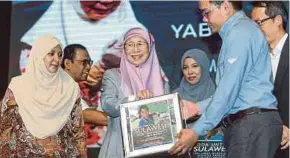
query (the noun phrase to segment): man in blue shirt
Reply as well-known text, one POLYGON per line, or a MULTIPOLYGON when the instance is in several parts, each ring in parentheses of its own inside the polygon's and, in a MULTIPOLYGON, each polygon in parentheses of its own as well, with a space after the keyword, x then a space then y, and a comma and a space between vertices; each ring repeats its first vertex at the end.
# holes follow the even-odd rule
MULTIPOLYGON (((273 89, 273 82, 268 44, 263 34, 257 25, 252 21, 242 12, 242 1, 206 1, 204 0, 199 2, 199 7, 202 13, 203 21, 207 22, 214 33, 218 32, 223 41, 219 56, 216 80, 217 87, 215 92, 212 97, 204 101, 197 103, 201 110, 202 116, 195 123, 191 129, 183 129, 179 134, 179 139, 169 152, 171 154, 183 154, 195 145, 200 135, 204 135, 213 128, 222 126, 225 128, 224 137, 224 144, 227 150, 227 157, 232 158, 272 158, 279 147, 282 134, 282 123, 277 110, 277 103, 276 99, 272 93, 273 89)), ((196 106, 196 104, 186 101, 184 103, 185 108, 192 106, 196 106)))

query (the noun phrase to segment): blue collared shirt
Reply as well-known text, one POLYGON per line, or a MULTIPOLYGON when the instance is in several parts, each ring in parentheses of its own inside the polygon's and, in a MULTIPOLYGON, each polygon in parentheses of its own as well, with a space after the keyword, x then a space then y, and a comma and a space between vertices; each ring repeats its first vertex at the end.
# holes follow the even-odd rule
POLYGON ((241 10, 232 15, 222 27, 219 33, 223 41, 218 61, 216 79, 217 88, 212 97, 198 104, 205 109, 200 119, 196 121, 192 128, 196 132, 200 135, 204 135, 207 132, 212 129, 226 116, 248 108, 255 107, 273 109, 277 109, 277 103, 276 99, 272 93, 273 89, 273 83, 270 59, 270 54, 268 44, 263 34, 256 24, 249 19, 241 10))

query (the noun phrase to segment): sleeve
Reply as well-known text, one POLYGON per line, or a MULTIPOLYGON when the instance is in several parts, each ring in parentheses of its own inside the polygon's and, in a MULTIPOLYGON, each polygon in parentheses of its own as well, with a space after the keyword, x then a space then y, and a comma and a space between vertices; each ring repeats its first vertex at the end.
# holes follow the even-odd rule
POLYGON ((130 95, 132 96, 128 96, 128 101, 135 101, 136 99, 136 95, 130 95))
MULTIPOLYGON (((7 108, 7 103, 9 99, 9 93, 7 89, 6 92, 2 100, 1 99, 0 108, 0 126, 2 124, 3 116, 4 116, 4 112, 7 108)), ((2 133, 1 130, 0 132, 2 133)))
POLYGON ((168 94, 172 91, 170 91, 170 87, 169 80, 163 70, 161 66, 160 68, 160 72, 162 76, 162 80, 164 81, 164 94, 168 94))
POLYGON ((127 101, 129 99, 121 92, 119 91, 120 87, 121 86, 117 85, 116 74, 114 74, 114 71, 107 70, 104 75, 102 83, 102 87, 103 91, 101 95, 101 104, 103 111, 107 113, 110 117, 119 117, 120 115, 120 104, 127 101))
POLYGON ((18 118, 17 115, 19 115, 14 97, 12 91, 9 89, 7 89, 5 94, 0 104, 0 157, 7 157, 7 152, 11 151, 9 148, 10 143, 10 139, 9 138, 12 134, 12 127, 15 126, 15 122, 17 119, 18 118))
POLYGON ((168 81, 163 82, 165 83, 164 88, 164 92, 165 94, 169 94, 170 92, 170 86, 168 81))
POLYGON ((201 113, 204 113, 206 109, 210 103, 212 99, 213 96, 210 96, 210 97, 204 100, 197 102, 197 104, 201 113))
POLYGON ((144 121, 141 119, 139 122, 139 127, 143 127, 144 125, 144 121))
POLYGON ((72 112, 72 120, 73 122, 72 127, 73 137, 75 145, 81 156, 82 157, 87 157, 86 139, 85 133, 84 130, 84 120, 82 115, 82 111, 80 101, 81 103, 81 98, 79 98, 76 102, 76 104, 73 111, 72 112))
POLYGON ((228 37, 224 43, 226 44, 223 51, 221 55, 223 56, 221 61, 218 66, 218 72, 217 76, 219 81, 217 83, 217 87, 211 101, 199 120, 194 124, 192 128, 197 134, 202 135, 214 128, 230 110, 234 104, 237 98, 247 69, 251 66, 248 62, 250 61, 251 43, 250 36, 246 33, 241 34, 241 31, 236 28, 228 35, 228 37), (235 37, 239 37, 238 39, 235 37), (223 72, 222 74, 219 72, 223 72))
POLYGON ((14 115, 11 113, 18 113, 16 108, 17 103, 16 103, 13 93, 10 89, 7 89, 3 98, 1 101, 0 106, 0 132, 1 134, 1 130, 4 125, 1 124, 7 120, 5 119, 11 120, 11 118, 5 116, 10 116, 14 115), (8 110, 10 111, 6 110, 10 108, 13 108, 13 110, 8 110))
POLYGON ((82 110, 90 109, 90 108, 86 102, 82 99, 81 100, 81 106, 82 110))

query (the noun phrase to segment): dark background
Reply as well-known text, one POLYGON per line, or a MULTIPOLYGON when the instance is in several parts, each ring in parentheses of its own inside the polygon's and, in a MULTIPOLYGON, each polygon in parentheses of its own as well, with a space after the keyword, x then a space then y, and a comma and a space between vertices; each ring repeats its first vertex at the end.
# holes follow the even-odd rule
POLYGON ((9 54, 10 51, 9 50, 10 29, 11 11, 12 6, 10 1, 3 1, 5 2, 0 2, 0 18, 1 20, 0 25, 1 45, 1 51, 0 64, 1 62, 0 69, 1 74, 0 81, 0 98, 2 98, 8 85, 8 80, 9 54))

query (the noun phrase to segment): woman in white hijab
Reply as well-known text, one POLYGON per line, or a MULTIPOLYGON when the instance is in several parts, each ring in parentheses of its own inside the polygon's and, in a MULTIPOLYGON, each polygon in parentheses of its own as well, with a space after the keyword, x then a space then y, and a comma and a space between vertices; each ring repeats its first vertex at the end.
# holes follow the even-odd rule
MULTIPOLYGON (((47 10, 45 12, 29 30, 25 33, 21 39, 21 42, 31 45, 34 40, 45 32, 50 34, 56 37, 65 45, 78 43, 84 45, 87 49, 93 61, 97 61, 91 68, 87 81, 83 81, 87 84, 80 84, 84 93, 89 95, 84 96, 84 98, 88 98, 86 103, 91 107, 97 108, 99 99, 100 92, 96 91, 102 79, 104 71, 104 68, 111 67, 120 61, 120 55, 119 50, 110 49, 110 45, 119 40, 123 33, 134 27, 144 27, 136 18, 129 0, 104 0, 93 0, 89 1, 73 0, 54 0, 47 10), (108 62, 102 63, 103 55, 105 54, 110 57, 105 59, 108 62)), ((99 149, 104 137, 106 130, 106 126, 98 126, 98 127, 88 131, 98 135, 100 139, 94 140, 88 146, 89 153, 95 147, 99 149)), ((21 72, 24 72, 27 62, 27 57, 29 54, 29 49, 22 49, 19 63, 21 72)), ((98 109, 102 110, 99 105, 98 109)))
POLYGON ((86 157, 85 136, 83 129, 83 119, 81 114, 80 95, 80 91, 78 85, 60 66, 62 58, 62 48, 59 41, 51 36, 47 35, 39 38, 33 43, 25 74, 13 78, 0 105, 0 157, 79 157, 86 157))

